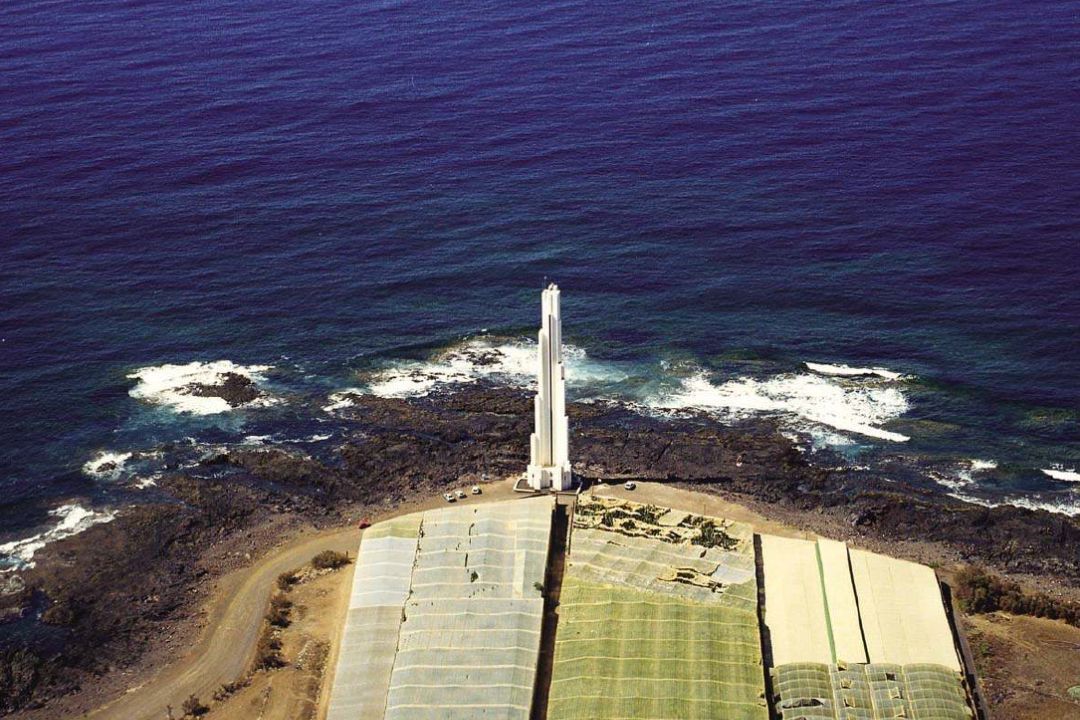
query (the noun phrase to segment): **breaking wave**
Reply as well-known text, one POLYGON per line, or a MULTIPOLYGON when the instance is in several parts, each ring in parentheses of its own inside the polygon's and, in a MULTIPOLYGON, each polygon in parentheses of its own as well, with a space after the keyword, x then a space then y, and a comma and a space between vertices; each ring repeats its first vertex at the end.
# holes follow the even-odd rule
POLYGON ((1069 516, 1080 516, 1080 502, 1055 499, 1046 500, 1035 497, 1015 497, 1004 500, 999 503, 987 503, 993 506, 1002 504, 1034 510, 1044 510, 1069 516))
POLYGON ((1056 480, 1067 482, 1075 482, 1080 483, 1080 473, 1072 469, 1066 469, 1060 466, 1056 466, 1049 469, 1041 469, 1042 473, 1056 480))
MULTIPOLYGON (((625 402, 645 412, 691 410, 705 410, 722 419, 737 420, 756 415, 771 415, 797 419, 796 429, 815 435, 815 443, 846 445, 855 444, 841 432, 901 443, 910 438, 880 426, 904 414, 910 405, 901 389, 889 385, 902 375, 879 368, 866 370, 841 366, 819 366, 833 369, 832 374, 788 373, 764 379, 740 377, 715 385, 703 370, 692 368, 688 376, 679 377, 682 370, 662 361, 659 379, 630 387, 619 385, 631 377, 621 364, 593 359, 579 347, 566 346, 567 384, 579 396, 625 402)), ((534 387, 536 368, 536 344, 530 341, 476 337, 442 351, 425 360, 404 361, 371 373, 363 384, 331 393, 323 411, 331 412, 352 406, 357 395, 367 394, 391 398, 421 397, 439 388, 488 380, 515 387, 534 387)))
POLYGON ((125 463, 132 458, 133 452, 118 452, 104 451, 99 453, 93 458, 82 465, 83 472, 87 475, 98 479, 111 480, 119 479, 124 471, 125 463))
MULTIPOLYGON (((482 380, 489 380, 505 385, 528 388, 534 385, 537 366, 537 347, 534 341, 480 337, 470 339, 442 351, 425 360, 399 362, 372 373, 361 387, 351 388, 333 393, 324 409, 328 412, 352 405, 349 395, 368 394, 390 398, 422 397, 441 387, 476 383, 482 380)), ((564 345, 568 388, 590 386, 600 383, 617 383, 628 376, 614 364, 593 360, 583 349, 570 345, 564 345)))
POLYGON ((112 521, 115 517, 115 511, 109 510, 98 511, 85 508, 77 503, 68 503, 60 506, 50 511, 49 515, 58 519, 57 523, 48 530, 33 536, 0 545, 0 568, 9 569, 28 568, 34 566, 33 558, 36 552, 50 543, 78 534, 95 525, 112 521))
POLYGON ((324 412, 331 413, 346 408, 351 407, 355 404, 354 399, 356 395, 364 394, 365 390, 361 388, 356 387, 352 388, 348 388, 332 393, 328 397, 328 404, 322 407, 324 412))
POLYGON ((904 414, 909 408, 908 400, 899 388, 868 385, 804 373, 780 375, 765 379, 738 378, 715 384, 702 370, 684 379, 675 390, 651 398, 647 404, 658 410, 702 410, 735 420, 762 414, 794 418, 801 422, 827 426, 836 430, 894 442, 908 441, 908 436, 879 427, 904 414))
POLYGON ((960 499, 971 499, 955 494, 976 484, 975 474, 996 469, 999 464, 993 460, 971 459, 956 469, 954 474, 948 474, 932 470, 929 474, 932 479, 940 485, 954 491, 949 494, 960 499))
POLYGON ((843 365, 834 365, 806 362, 806 367, 810 370, 820 374, 844 377, 858 377, 875 376, 890 380, 898 380, 904 376, 900 373, 882 368, 860 368, 843 365))
MULTIPOLYGON (((193 362, 186 364, 166 364, 141 368, 126 376, 139 382, 128 392, 131 397, 168 407, 177 412, 204 415, 224 413, 235 408, 222 397, 196 395, 193 390, 198 386, 217 385, 225 381, 227 374, 236 374, 257 382, 265 379, 262 374, 272 367, 261 365, 242 366, 227 360, 208 362, 193 362)), ((245 404, 246 407, 271 404, 273 400, 264 396, 245 404)))

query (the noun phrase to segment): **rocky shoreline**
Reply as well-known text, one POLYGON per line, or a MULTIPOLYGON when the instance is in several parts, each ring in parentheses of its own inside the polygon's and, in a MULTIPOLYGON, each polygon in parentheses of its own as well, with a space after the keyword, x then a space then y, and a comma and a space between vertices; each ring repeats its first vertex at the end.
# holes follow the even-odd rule
MULTIPOLYGON (((151 500, 121 511, 115 520, 49 545, 38 553, 36 568, 19 572, 0 597, 0 642, 0 712, 35 718, 63 717, 82 712, 123 689, 124 672, 166 662, 189 642, 200 621, 199 612, 215 578, 250 561, 292 528, 340 526, 370 507, 385 508, 467 482, 518 474, 526 465, 532 399, 523 391, 479 385, 409 401, 357 395, 339 414, 348 427, 345 441, 328 457, 315 458, 291 447, 226 447, 192 468, 163 475, 151 500)), ((588 483, 634 478, 678 483, 696 490, 722 493, 772 518, 896 554, 917 554, 929 544, 937 558, 981 565, 1071 599, 1080 594, 1080 521, 1043 511, 972 505, 888 478, 811 465, 795 445, 766 423, 729 428, 701 415, 650 419, 614 403, 578 403, 570 406, 574 471, 588 483)), ((228 391, 241 403, 251 390, 234 381, 228 391)))

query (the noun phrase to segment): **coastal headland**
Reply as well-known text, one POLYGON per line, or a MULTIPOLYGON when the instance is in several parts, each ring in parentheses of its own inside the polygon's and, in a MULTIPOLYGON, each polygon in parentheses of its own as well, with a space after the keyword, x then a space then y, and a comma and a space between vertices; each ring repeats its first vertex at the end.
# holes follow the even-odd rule
MULTIPOLYGON (((263 613, 276 578, 325 549, 351 551, 359 541, 358 521, 380 519, 441 503, 441 492, 483 480, 516 476, 527 463, 530 397, 524 391, 480 385, 409 400, 357 395, 340 416, 351 427, 332 464, 287 447, 224 446, 195 465, 162 476, 153 498, 73 537, 50 544, 35 556, 36 567, 18 572, 21 588, 2 597, 6 611, 26 625, 24 641, 3 651, 3 710, 21 718, 99 717, 165 717, 166 703, 177 707, 189 693, 208 701, 214 688, 242 677, 250 665, 263 613)), ((705 416, 647 417, 615 403, 577 403, 569 406, 576 473, 590 484, 641 480, 639 500, 726 504, 728 516, 792 533, 810 533, 843 540, 850 545, 930 564, 947 577, 962 565, 977 565, 1065 608, 1080 599, 1080 523, 1045 511, 974 505, 905 485, 890 478, 813 463, 771 425, 759 422, 727 427, 705 416)), ((1080 631, 1061 622, 997 614, 965 617, 991 709, 1006 717, 1068 717, 1080 707, 1068 697, 1069 681, 1058 657, 1080 642, 1080 631)), ((492 481, 483 499, 498 499, 500 483, 492 481)), ((344 571, 319 583, 344 583, 344 571)))

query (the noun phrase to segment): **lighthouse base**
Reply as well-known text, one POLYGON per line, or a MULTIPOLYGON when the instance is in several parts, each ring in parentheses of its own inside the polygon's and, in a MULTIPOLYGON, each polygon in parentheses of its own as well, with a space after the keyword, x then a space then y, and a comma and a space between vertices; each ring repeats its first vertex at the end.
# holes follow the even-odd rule
POLYGON ((543 490, 548 489, 559 492, 570 490, 573 484, 572 474, 568 463, 562 466, 544 466, 529 464, 527 472, 527 478, 529 487, 535 490, 543 490))

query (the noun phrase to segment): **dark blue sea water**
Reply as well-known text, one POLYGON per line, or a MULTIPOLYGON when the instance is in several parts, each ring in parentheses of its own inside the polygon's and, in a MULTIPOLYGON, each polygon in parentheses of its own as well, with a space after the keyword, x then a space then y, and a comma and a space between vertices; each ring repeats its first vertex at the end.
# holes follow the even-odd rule
POLYGON ((799 2, 637 3, 582 0, 534 3, 41 1, 9 0, 0 6, 0 510, 9 529, 34 524, 61 498, 107 507, 110 482, 80 469, 103 451, 122 452, 188 437, 217 442, 335 427, 327 396, 405 358, 416 361, 482 333, 514 338, 533 332, 543 276, 556 277, 564 291, 566 335, 596 372, 573 389, 579 397, 612 395, 655 407, 706 405, 721 414, 773 414, 858 463, 902 457, 963 485, 969 495, 1019 498, 1080 512, 1080 485, 1041 472, 1080 470, 1080 2, 799 2), (221 360, 273 367, 263 375, 278 405, 199 416, 131 393, 138 368, 221 360), (804 361, 886 368, 906 377, 844 380, 808 372, 804 361), (901 442, 843 429, 858 419, 911 439, 901 442))

